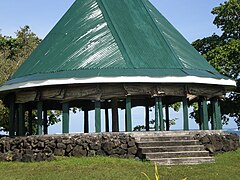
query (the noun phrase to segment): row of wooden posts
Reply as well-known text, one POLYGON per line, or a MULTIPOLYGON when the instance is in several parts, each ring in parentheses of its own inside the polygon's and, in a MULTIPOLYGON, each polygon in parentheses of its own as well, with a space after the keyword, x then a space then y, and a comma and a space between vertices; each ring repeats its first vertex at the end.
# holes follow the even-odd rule
MULTIPOLYGON (((221 118, 220 106, 218 98, 214 98, 210 101, 211 105, 211 115, 208 115, 208 108, 207 101, 204 97, 200 97, 198 103, 199 106, 200 130, 209 130, 208 121, 211 116, 211 129, 216 130, 222 129, 221 118)), ((13 100, 10 105, 9 134, 11 136, 22 136, 26 135, 25 124, 25 109, 24 104, 15 104, 13 100)), ((163 110, 163 104, 162 97, 155 97, 155 131, 159 131, 170 130, 169 117, 169 105, 165 105, 166 127, 164 127, 163 110)), ((47 110, 43 108, 44 104, 40 100, 37 104, 37 134, 40 135, 44 134, 48 134, 48 119, 47 110)), ((126 105, 125 114, 125 132, 132 132, 132 118, 131 107, 132 109, 131 96, 125 98, 126 105)), ((111 101, 112 107, 112 132, 119 132, 118 102, 117 98, 113 98, 111 101)), ((62 103, 62 133, 69 133, 69 102, 62 103)), ((183 130, 189 130, 189 114, 188 110, 189 104, 187 97, 182 99, 183 109, 183 130)), ((95 101, 95 128, 96 132, 102 132, 101 127, 101 101, 95 101)), ((89 124, 88 111, 84 109, 84 133, 89 133, 89 124)), ((32 133, 32 109, 28 111, 28 129, 30 136, 32 133)), ((108 108, 105 108, 105 131, 109 133, 109 121, 108 108)), ((146 114, 145 119, 146 131, 150 131, 149 122, 149 106, 146 106, 146 114)))

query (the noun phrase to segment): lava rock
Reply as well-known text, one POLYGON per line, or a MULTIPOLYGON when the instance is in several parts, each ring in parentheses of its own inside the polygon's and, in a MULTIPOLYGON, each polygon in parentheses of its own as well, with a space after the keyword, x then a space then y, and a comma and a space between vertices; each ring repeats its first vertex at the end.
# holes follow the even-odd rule
POLYGON ((22 162, 33 162, 34 161, 34 157, 33 154, 24 154, 22 157, 22 162))
POLYGON ((109 153, 108 152, 112 150, 114 146, 115 145, 111 142, 106 142, 102 144, 102 148, 108 155, 109 153))
POLYGON ((75 156, 86 156, 87 154, 87 150, 85 149, 83 149, 83 147, 78 145, 77 146, 73 148, 72 155, 75 156))
POLYGON ((59 156, 64 156, 65 152, 63 149, 57 149, 57 147, 54 151, 54 155, 59 156))
POLYGON ((66 149, 66 145, 62 143, 57 143, 57 148, 62 149, 66 149))
POLYGON ((128 154, 133 155, 135 155, 137 152, 137 147, 135 146, 128 148, 128 154))

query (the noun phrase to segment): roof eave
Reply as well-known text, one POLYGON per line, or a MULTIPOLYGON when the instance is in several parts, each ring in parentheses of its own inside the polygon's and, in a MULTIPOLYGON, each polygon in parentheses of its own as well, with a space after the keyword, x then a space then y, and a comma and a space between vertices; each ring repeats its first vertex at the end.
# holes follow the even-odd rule
POLYGON ((6 83, 1 86, 0 88, 0 92, 1 94, 7 91, 11 91, 29 88, 33 88, 47 86, 67 85, 74 84, 94 84, 99 83, 97 84, 106 83, 155 83, 176 84, 199 84, 214 85, 223 86, 226 90, 227 91, 233 91, 236 87, 236 83, 234 80, 228 79, 218 79, 206 77, 188 76, 180 77, 172 76, 160 77, 138 76, 120 76, 116 77, 99 77, 77 78, 73 78, 53 79, 43 80, 29 81, 17 83, 10 84, 6 83))

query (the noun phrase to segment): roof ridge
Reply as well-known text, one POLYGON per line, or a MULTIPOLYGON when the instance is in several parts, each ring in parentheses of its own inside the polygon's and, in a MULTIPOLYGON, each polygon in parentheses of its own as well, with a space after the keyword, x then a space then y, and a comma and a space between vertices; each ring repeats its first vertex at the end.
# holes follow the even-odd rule
POLYGON ((105 6, 103 1, 101 0, 96 0, 96 1, 98 4, 101 11, 102 11, 103 17, 107 23, 107 27, 108 26, 113 37, 114 38, 117 45, 123 57, 130 66, 134 67, 134 66, 131 61, 128 53, 127 52, 127 51, 121 38, 118 34, 117 28, 115 27, 113 22, 111 18, 108 13, 106 6, 105 6))
POLYGON ((163 32, 161 30, 157 25, 153 19, 153 18, 150 12, 149 13, 149 9, 146 7, 145 2, 142 2, 145 0, 140 0, 143 5, 143 6, 148 14, 151 18, 150 18, 153 23, 155 27, 162 36, 164 41, 167 43, 169 48, 173 55, 176 59, 179 65, 183 68, 185 68, 185 66, 177 60, 179 60, 179 58, 180 57, 176 56, 176 52, 175 51, 172 47, 171 45, 165 37, 163 32))

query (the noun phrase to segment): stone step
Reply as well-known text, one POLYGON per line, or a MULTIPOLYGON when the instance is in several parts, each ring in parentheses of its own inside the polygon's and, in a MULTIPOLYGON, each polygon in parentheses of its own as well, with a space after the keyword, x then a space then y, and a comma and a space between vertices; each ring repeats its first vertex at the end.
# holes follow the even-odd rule
POLYGON ((181 151, 177 152, 163 152, 151 153, 147 153, 143 154, 143 158, 149 160, 147 159, 152 159, 169 158, 176 158, 193 157, 207 157, 209 156, 209 152, 207 151, 181 151))
POLYGON ((150 147, 165 146, 180 146, 195 145, 200 145, 200 142, 197 140, 177 140, 173 141, 148 141, 150 142, 146 141, 142 141, 137 143, 138 147, 139 148, 146 147, 150 147))
POLYGON ((168 152, 185 151, 201 151, 205 150, 204 146, 202 145, 188 145, 184 146, 166 146, 150 147, 143 147, 139 148, 139 149, 141 153, 160 152, 168 152))
POLYGON ((152 132, 145 135, 137 134, 135 137, 137 141, 138 151, 138 156, 143 159, 150 160, 151 162, 155 162, 162 165, 166 165, 189 164, 193 164, 210 163, 215 162, 213 158, 209 156, 209 152, 205 150, 204 146, 200 144, 199 140, 194 140, 194 135, 190 134, 187 132, 173 132, 175 133, 170 132, 152 133, 152 132))
POLYGON ((183 158, 167 158, 153 159, 149 159, 151 162, 156 163, 160 165, 190 165, 194 164, 211 163, 215 163, 214 158, 210 157, 185 157, 183 158))
POLYGON ((140 138, 140 142, 145 141, 143 142, 156 141, 169 141, 184 140, 194 140, 193 137, 194 136, 145 136, 147 137, 142 137, 140 138))
POLYGON ((132 132, 131 134, 136 138, 138 138, 150 136, 184 136, 188 135, 191 136, 195 136, 197 134, 220 134, 224 132, 221 130, 194 130, 192 131, 152 131, 136 132, 132 132))
POLYGON ((146 132, 147 131, 143 132, 134 132, 133 135, 135 137, 145 137, 150 136, 148 137, 156 136, 160 136, 164 137, 165 136, 185 136, 192 135, 192 134, 188 132, 190 131, 150 131, 146 132))

